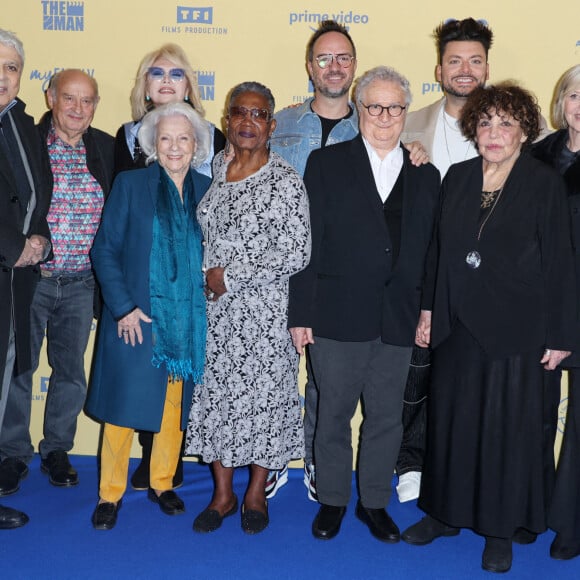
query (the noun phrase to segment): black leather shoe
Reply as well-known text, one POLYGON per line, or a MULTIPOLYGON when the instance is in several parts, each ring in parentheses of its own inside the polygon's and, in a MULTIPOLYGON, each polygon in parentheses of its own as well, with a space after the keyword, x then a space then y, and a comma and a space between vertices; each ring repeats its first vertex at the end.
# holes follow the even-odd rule
POLYGON ((29 520, 28 516, 22 512, 11 508, 0 506, 0 529, 11 529, 20 527, 26 524, 29 520))
POLYGON ((157 503, 163 512, 168 515, 177 515, 185 512, 185 507, 184 503, 174 491, 170 490, 161 492, 159 496, 156 493, 152 488, 148 488, 148 498, 155 503, 157 503))
POLYGON ((384 508, 377 509, 365 508, 359 500, 356 507, 356 517, 365 524, 367 525, 372 535, 379 540, 388 543, 396 543, 400 541, 400 530, 388 514, 384 508))
POLYGON ((322 503, 319 511, 312 524, 312 532, 315 538, 327 540, 334 538, 340 530, 342 520, 346 512, 346 506, 334 506, 323 504, 322 503))
POLYGON ((517 528, 512 538, 513 542, 523 545, 531 544, 535 542, 537 538, 537 534, 528 530, 524 528, 520 527, 521 528, 517 528))
POLYGON ((47 457, 41 460, 41 471, 49 475, 49 481, 52 485, 60 487, 69 487, 77 485, 79 481, 77 472, 71 465, 67 453, 62 450, 56 450, 48 453, 47 457))
POLYGON ((266 501, 266 512, 264 513, 257 510, 247 510, 244 504, 242 505, 241 516, 241 527, 245 533, 253 535, 261 532, 268 526, 269 522, 268 507, 266 501))
POLYGON ((231 509, 222 515, 217 510, 211 509, 206 509, 199 514, 195 519, 193 525, 194 532, 205 533, 212 532, 220 528, 223 522, 224 518, 234 515, 237 511, 238 507, 238 498, 234 494, 234 503, 231 509))
POLYGON ((568 560, 576 557, 580 555, 580 541, 570 541, 565 539, 561 534, 557 534, 550 547, 550 555, 553 559, 562 560, 568 560))
POLYGON ((92 515, 92 522, 94 529, 101 530, 110 530, 116 525, 118 512, 123 504, 121 499, 117 503, 107 502, 97 504, 97 505, 92 515))
POLYGON ((0 496, 4 496, 12 494, 18 491, 20 486, 20 482, 28 476, 28 467, 24 462, 16 458, 5 458, 0 464, 0 496))
POLYGON ((512 563, 512 540, 508 538, 509 539, 490 537, 485 537, 485 548, 482 557, 482 568, 487 571, 498 573, 504 573, 510 570, 512 563))
POLYGON ((407 543, 415 545, 425 545, 440 537, 447 536, 455 536, 459 534, 460 528, 451 527, 429 516, 425 516, 422 520, 405 530, 401 537, 407 543))

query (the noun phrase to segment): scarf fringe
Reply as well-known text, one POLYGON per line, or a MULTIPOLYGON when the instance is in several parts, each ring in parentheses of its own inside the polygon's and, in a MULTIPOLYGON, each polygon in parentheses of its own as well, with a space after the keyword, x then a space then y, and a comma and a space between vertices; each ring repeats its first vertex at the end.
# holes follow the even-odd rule
POLYGON ((165 355, 162 355, 155 353, 152 359, 152 364, 157 368, 166 367, 169 375, 172 379, 194 380, 192 381, 196 384, 201 384, 203 377, 203 369, 194 369, 191 359, 179 360, 173 359, 165 355))

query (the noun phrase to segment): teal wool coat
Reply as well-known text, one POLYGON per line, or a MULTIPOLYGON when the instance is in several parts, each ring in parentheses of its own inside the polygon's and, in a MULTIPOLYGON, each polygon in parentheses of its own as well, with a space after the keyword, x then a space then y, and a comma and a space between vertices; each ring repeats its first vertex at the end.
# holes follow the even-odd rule
MULTIPOLYGON (((149 284, 149 265, 152 242, 152 230, 161 167, 156 163, 147 168, 118 174, 104 209, 101 225, 95 239, 91 254, 94 270, 103 294, 104 306, 98 330, 96 349, 86 409, 88 414, 101 421, 124 427, 156 432, 160 429, 166 393, 168 374, 164 367, 157 368, 152 365, 152 324, 141 322, 144 342, 133 347, 118 337, 116 319, 126 314, 137 305, 146 315, 151 316, 149 284)), ((185 381, 182 403, 182 429, 186 426, 194 386, 191 381, 185 381)), ((210 185, 210 179, 192 170, 192 175, 197 203, 203 196, 210 185)))

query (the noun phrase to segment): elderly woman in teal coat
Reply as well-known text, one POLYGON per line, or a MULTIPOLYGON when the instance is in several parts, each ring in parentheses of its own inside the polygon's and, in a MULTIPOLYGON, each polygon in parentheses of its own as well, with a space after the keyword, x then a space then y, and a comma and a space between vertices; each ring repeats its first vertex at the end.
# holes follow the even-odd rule
POLYGON ((87 402, 87 413, 104 423, 100 460, 99 500, 92 517, 94 529, 114 528, 126 488, 130 452, 134 430, 154 431, 149 496, 168 515, 182 513, 185 505, 172 489, 172 482, 180 451, 183 430, 186 425, 194 384, 200 382, 203 372, 206 326, 203 288, 201 231, 196 219, 197 204, 209 186, 209 179, 196 171, 195 166, 205 160, 211 142, 207 125, 191 107, 182 103, 172 103, 155 109, 145 117, 139 135, 141 146, 153 163, 146 168, 119 174, 104 210, 102 222, 91 253, 94 269, 103 293, 104 307, 99 329, 90 391, 87 402))

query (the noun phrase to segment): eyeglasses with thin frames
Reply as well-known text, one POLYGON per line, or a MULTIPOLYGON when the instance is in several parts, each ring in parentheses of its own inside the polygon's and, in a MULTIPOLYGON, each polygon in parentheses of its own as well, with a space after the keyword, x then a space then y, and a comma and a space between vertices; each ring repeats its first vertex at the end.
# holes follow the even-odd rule
POLYGON ((319 68, 323 69, 328 68, 334 60, 343 68, 349 68, 352 64, 355 58, 355 57, 351 55, 346 53, 336 54, 329 54, 317 55, 314 59, 318 63, 319 68))
POLYGON ((241 106, 232 106, 229 110, 229 115, 230 120, 238 120, 245 119, 249 114, 251 120, 255 121, 264 122, 269 122, 271 116, 270 112, 266 109, 260 108, 253 108, 249 109, 245 107, 241 106))
POLYGON ((362 101, 358 101, 368 112, 370 116, 377 117, 381 115, 386 110, 390 116, 395 118, 401 116, 403 112, 408 106, 396 105, 383 106, 379 104, 375 104, 365 105, 362 101))
POLYGON ((185 78, 185 73, 184 69, 180 68, 173 68, 167 71, 160 67, 150 67, 147 72, 150 79, 154 81, 161 82, 167 77, 170 82, 175 83, 182 82, 185 78))

